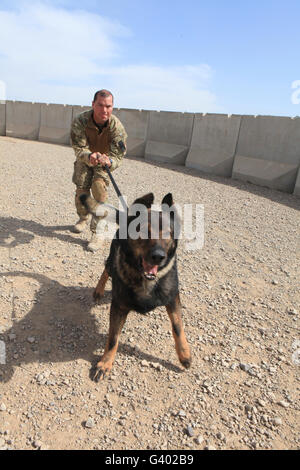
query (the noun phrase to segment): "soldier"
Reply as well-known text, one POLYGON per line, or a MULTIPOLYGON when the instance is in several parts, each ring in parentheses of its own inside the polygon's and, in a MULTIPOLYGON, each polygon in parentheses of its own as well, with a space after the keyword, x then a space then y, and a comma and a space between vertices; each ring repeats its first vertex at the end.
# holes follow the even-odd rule
MULTIPOLYGON (((92 109, 80 114, 73 120, 71 130, 71 139, 76 158, 74 165, 74 172, 72 181, 76 185, 75 204, 79 218, 78 222, 74 225, 74 232, 81 233, 84 229, 88 221, 88 215, 86 210, 80 202, 79 197, 82 194, 90 194, 90 189, 96 201, 104 203, 107 199, 107 187, 109 183, 109 178, 104 168, 105 164, 109 167, 111 171, 115 170, 121 163, 126 151, 126 144, 127 134, 122 124, 118 118, 112 114, 113 108, 113 95, 107 90, 101 90, 96 92, 92 103, 92 109)), ((88 247, 90 251, 97 251, 101 246, 101 239, 96 232, 97 225, 100 221, 101 217, 92 216, 90 227, 92 234, 88 247)))

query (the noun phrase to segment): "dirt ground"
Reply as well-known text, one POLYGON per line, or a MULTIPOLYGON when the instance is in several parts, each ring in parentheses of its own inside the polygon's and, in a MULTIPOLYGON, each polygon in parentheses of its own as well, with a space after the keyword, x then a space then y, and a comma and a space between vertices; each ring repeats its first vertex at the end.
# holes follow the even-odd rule
MULTIPOLYGON (((158 203, 170 191, 178 204, 200 204, 204 205, 205 235, 203 249, 188 252, 184 239, 179 243, 178 260, 185 331, 192 350, 193 363, 190 371, 183 370, 177 358, 168 317, 164 308, 158 308, 145 316, 131 312, 123 330, 116 360, 111 376, 96 385, 89 377, 91 365, 103 351, 107 333, 110 301, 110 280, 103 301, 98 305, 93 303, 92 294, 109 251, 110 241, 105 241, 102 250, 94 254, 85 250, 90 234, 88 229, 82 234, 76 235, 70 231, 77 218, 74 206, 74 186, 71 181, 74 158, 72 148, 1 137, 0 152, 0 449, 274 449, 299 449, 299 375, 300 353, 299 317, 299 253, 300 199, 295 196, 166 164, 156 165, 128 157, 114 175, 122 191, 131 203, 137 197, 153 190, 158 203)), ((115 191, 109 186, 110 203, 117 205, 115 191)))

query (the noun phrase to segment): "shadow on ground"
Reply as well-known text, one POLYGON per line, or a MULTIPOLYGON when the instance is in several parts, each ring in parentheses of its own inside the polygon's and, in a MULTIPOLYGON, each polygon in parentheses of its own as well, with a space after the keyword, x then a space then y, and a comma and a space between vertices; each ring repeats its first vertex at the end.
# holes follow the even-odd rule
MULTIPOLYGON (((0 365, 0 382, 8 382, 12 377, 16 368, 31 363, 38 363, 42 364, 73 361, 80 358, 90 362, 92 367, 99 358, 94 351, 104 349, 107 334, 106 327, 104 332, 101 317, 109 315, 109 310, 102 308, 112 300, 108 291, 99 305, 99 316, 92 315, 91 310, 94 305, 92 298, 92 288, 79 286, 66 286, 43 275, 25 272, 1 272, 0 276, 28 278, 28 282, 37 280, 40 285, 40 289, 36 294, 33 307, 21 320, 15 319, 11 328, 0 334, 0 339, 6 343, 6 365, 0 365)), ((167 369, 178 372, 183 370, 171 363, 143 352, 136 347, 120 342, 118 354, 134 357, 139 360, 145 360, 149 362, 157 362, 167 369)))
POLYGON ((39 223, 29 220, 10 217, 0 217, 0 246, 8 248, 13 248, 19 245, 30 243, 34 238, 34 235, 50 238, 56 238, 64 242, 72 243, 84 247, 86 243, 85 241, 69 234, 59 233, 62 232, 71 232, 73 227, 74 226, 45 226, 39 223))

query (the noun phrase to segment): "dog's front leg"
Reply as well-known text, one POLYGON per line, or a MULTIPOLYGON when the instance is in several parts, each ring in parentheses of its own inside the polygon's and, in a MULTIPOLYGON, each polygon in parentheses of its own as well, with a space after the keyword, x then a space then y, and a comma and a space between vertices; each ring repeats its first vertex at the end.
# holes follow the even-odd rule
POLYGON ((93 295, 95 301, 100 300, 104 295, 105 286, 108 280, 109 276, 109 275, 106 268, 105 268, 99 280, 93 295))
POLYGON ((100 361, 96 364, 94 377, 92 378, 97 382, 103 379, 111 370, 118 347, 119 339, 120 334, 129 312, 128 308, 121 307, 112 302, 110 313, 110 319, 109 332, 106 344, 104 353, 100 361))
POLYGON ((181 302, 178 293, 173 302, 166 306, 167 311, 172 325, 172 331, 175 342, 175 346, 178 357, 181 363, 185 368, 189 368, 191 364, 191 355, 189 346, 187 342, 183 327, 182 319, 181 314, 181 302))

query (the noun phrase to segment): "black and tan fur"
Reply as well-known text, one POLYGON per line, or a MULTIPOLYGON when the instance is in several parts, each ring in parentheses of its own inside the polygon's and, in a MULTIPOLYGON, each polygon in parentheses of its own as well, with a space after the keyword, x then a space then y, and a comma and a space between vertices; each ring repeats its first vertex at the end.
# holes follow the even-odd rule
MULTIPOLYGON (((130 310, 134 310, 139 313, 144 314, 159 306, 165 306, 171 322, 176 351, 181 364, 186 368, 190 368, 191 360, 190 349, 185 336, 182 322, 176 257, 177 241, 174 237, 174 221, 171 216, 170 230, 162 232, 162 219, 167 216, 167 212, 159 212, 159 233, 154 233, 151 224, 151 206, 155 197, 150 193, 135 201, 146 206, 148 213, 148 229, 150 237, 146 239, 119 239, 118 232, 111 244, 110 253, 99 281, 94 292, 94 297, 96 301, 103 296, 106 283, 110 276, 112 280, 112 299, 110 313, 110 323, 108 337, 103 356, 96 366, 94 376, 94 380, 98 381, 111 371, 115 356, 117 351, 120 333, 130 310)), ((95 213, 99 205, 91 198, 84 195, 80 197, 82 203, 91 213, 95 213)), ((162 201, 162 207, 170 208, 173 204, 172 194, 167 194, 162 201)), ((127 216, 128 226, 135 217, 127 216)))

